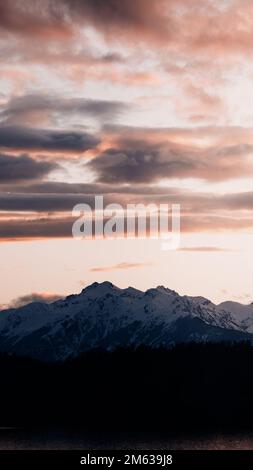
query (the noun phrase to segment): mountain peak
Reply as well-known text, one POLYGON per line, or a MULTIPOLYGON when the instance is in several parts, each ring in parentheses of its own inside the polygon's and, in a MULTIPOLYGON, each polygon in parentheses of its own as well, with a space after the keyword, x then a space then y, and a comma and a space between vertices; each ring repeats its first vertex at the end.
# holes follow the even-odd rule
POLYGON ((99 284, 99 285, 104 287, 111 288, 118 288, 118 287, 114 285, 114 284, 109 281, 105 281, 99 284))
POLYGON ((96 282, 95 282, 90 285, 86 287, 82 290, 82 293, 87 293, 85 292, 90 291, 97 290, 95 291, 108 290, 114 289, 118 290, 119 288, 110 282, 109 281, 105 281, 100 283, 96 282))
POLYGON ((158 285, 160 286, 157 286, 156 290, 157 290, 161 292, 166 292, 164 293, 177 295, 179 294, 175 291, 165 287, 162 285, 158 285))

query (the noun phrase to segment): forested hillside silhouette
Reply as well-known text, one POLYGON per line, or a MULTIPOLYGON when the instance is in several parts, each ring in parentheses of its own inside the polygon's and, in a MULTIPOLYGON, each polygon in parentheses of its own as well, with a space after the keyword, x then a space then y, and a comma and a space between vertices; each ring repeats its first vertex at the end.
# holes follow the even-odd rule
POLYGON ((0 375, 1 379, 0 396, 1 409, 0 426, 74 426, 89 429, 149 429, 165 431, 191 429, 246 428, 252 427, 253 411, 252 403, 253 391, 253 348, 249 343, 223 344, 190 344, 177 346, 171 350, 142 348, 135 350, 119 349, 113 352, 97 351, 90 351, 75 359, 62 363, 44 363, 34 360, 9 356, 0 356, 0 375))

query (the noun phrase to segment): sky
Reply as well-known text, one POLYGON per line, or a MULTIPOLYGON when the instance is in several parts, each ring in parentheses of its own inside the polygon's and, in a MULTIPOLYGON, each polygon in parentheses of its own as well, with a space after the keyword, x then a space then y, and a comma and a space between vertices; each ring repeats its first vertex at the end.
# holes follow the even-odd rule
POLYGON ((33 300, 51 300, 78 291, 91 282, 109 280, 121 287, 133 286, 142 289, 163 285, 183 294, 204 296, 217 303, 229 299, 245 303, 253 301, 253 109, 253 2, 248 0, 51 0, 0 0, 0 247, 1 275, 0 306, 21 305, 33 300), (181 204, 181 243, 177 251, 162 251, 160 240, 127 239, 122 236, 111 240, 74 240, 72 236, 73 206, 80 203, 92 204, 95 195, 103 195, 106 203, 133 204, 181 204))

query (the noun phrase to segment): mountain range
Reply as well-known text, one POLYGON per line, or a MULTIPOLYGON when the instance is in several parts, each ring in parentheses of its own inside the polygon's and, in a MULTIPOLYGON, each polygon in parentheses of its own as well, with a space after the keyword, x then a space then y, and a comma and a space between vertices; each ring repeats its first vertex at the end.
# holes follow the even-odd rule
POLYGON ((216 305, 204 297, 181 296, 173 290, 160 286, 143 292, 132 287, 121 289, 109 282, 99 283, 95 282, 76 295, 70 295, 65 298, 52 303, 34 302, 18 308, 13 308, 0 311, 0 352, 5 353, 35 358, 45 361, 63 361, 69 358, 75 357, 88 350, 99 348, 107 350, 112 350, 118 347, 128 347, 135 348, 141 345, 149 346, 154 348, 161 347, 168 348, 178 343, 195 342, 249 341, 253 343, 253 304, 245 305, 230 301, 216 305))

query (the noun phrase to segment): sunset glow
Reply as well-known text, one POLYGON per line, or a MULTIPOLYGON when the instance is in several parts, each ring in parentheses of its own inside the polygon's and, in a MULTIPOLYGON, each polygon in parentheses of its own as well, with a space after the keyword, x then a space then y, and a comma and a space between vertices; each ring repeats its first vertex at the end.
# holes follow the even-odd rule
POLYGON ((162 284, 183 294, 202 295, 216 302, 231 299, 246 303, 253 302, 252 278, 253 232, 253 2, 249 0, 113 0, 55 0, 35 1, 0 0, 0 237, 1 285, 0 306, 10 305, 23 299, 43 298, 48 300, 79 291, 90 282, 108 280, 124 288, 130 285, 143 289, 162 284), (163 253, 158 240, 89 240, 77 241, 72 238, 72 208, 79 203, 91 204, 95 195, 103 195, 106 203, 131 204, 167 203, 181 205, 181 247, 176 251, 163 253))

